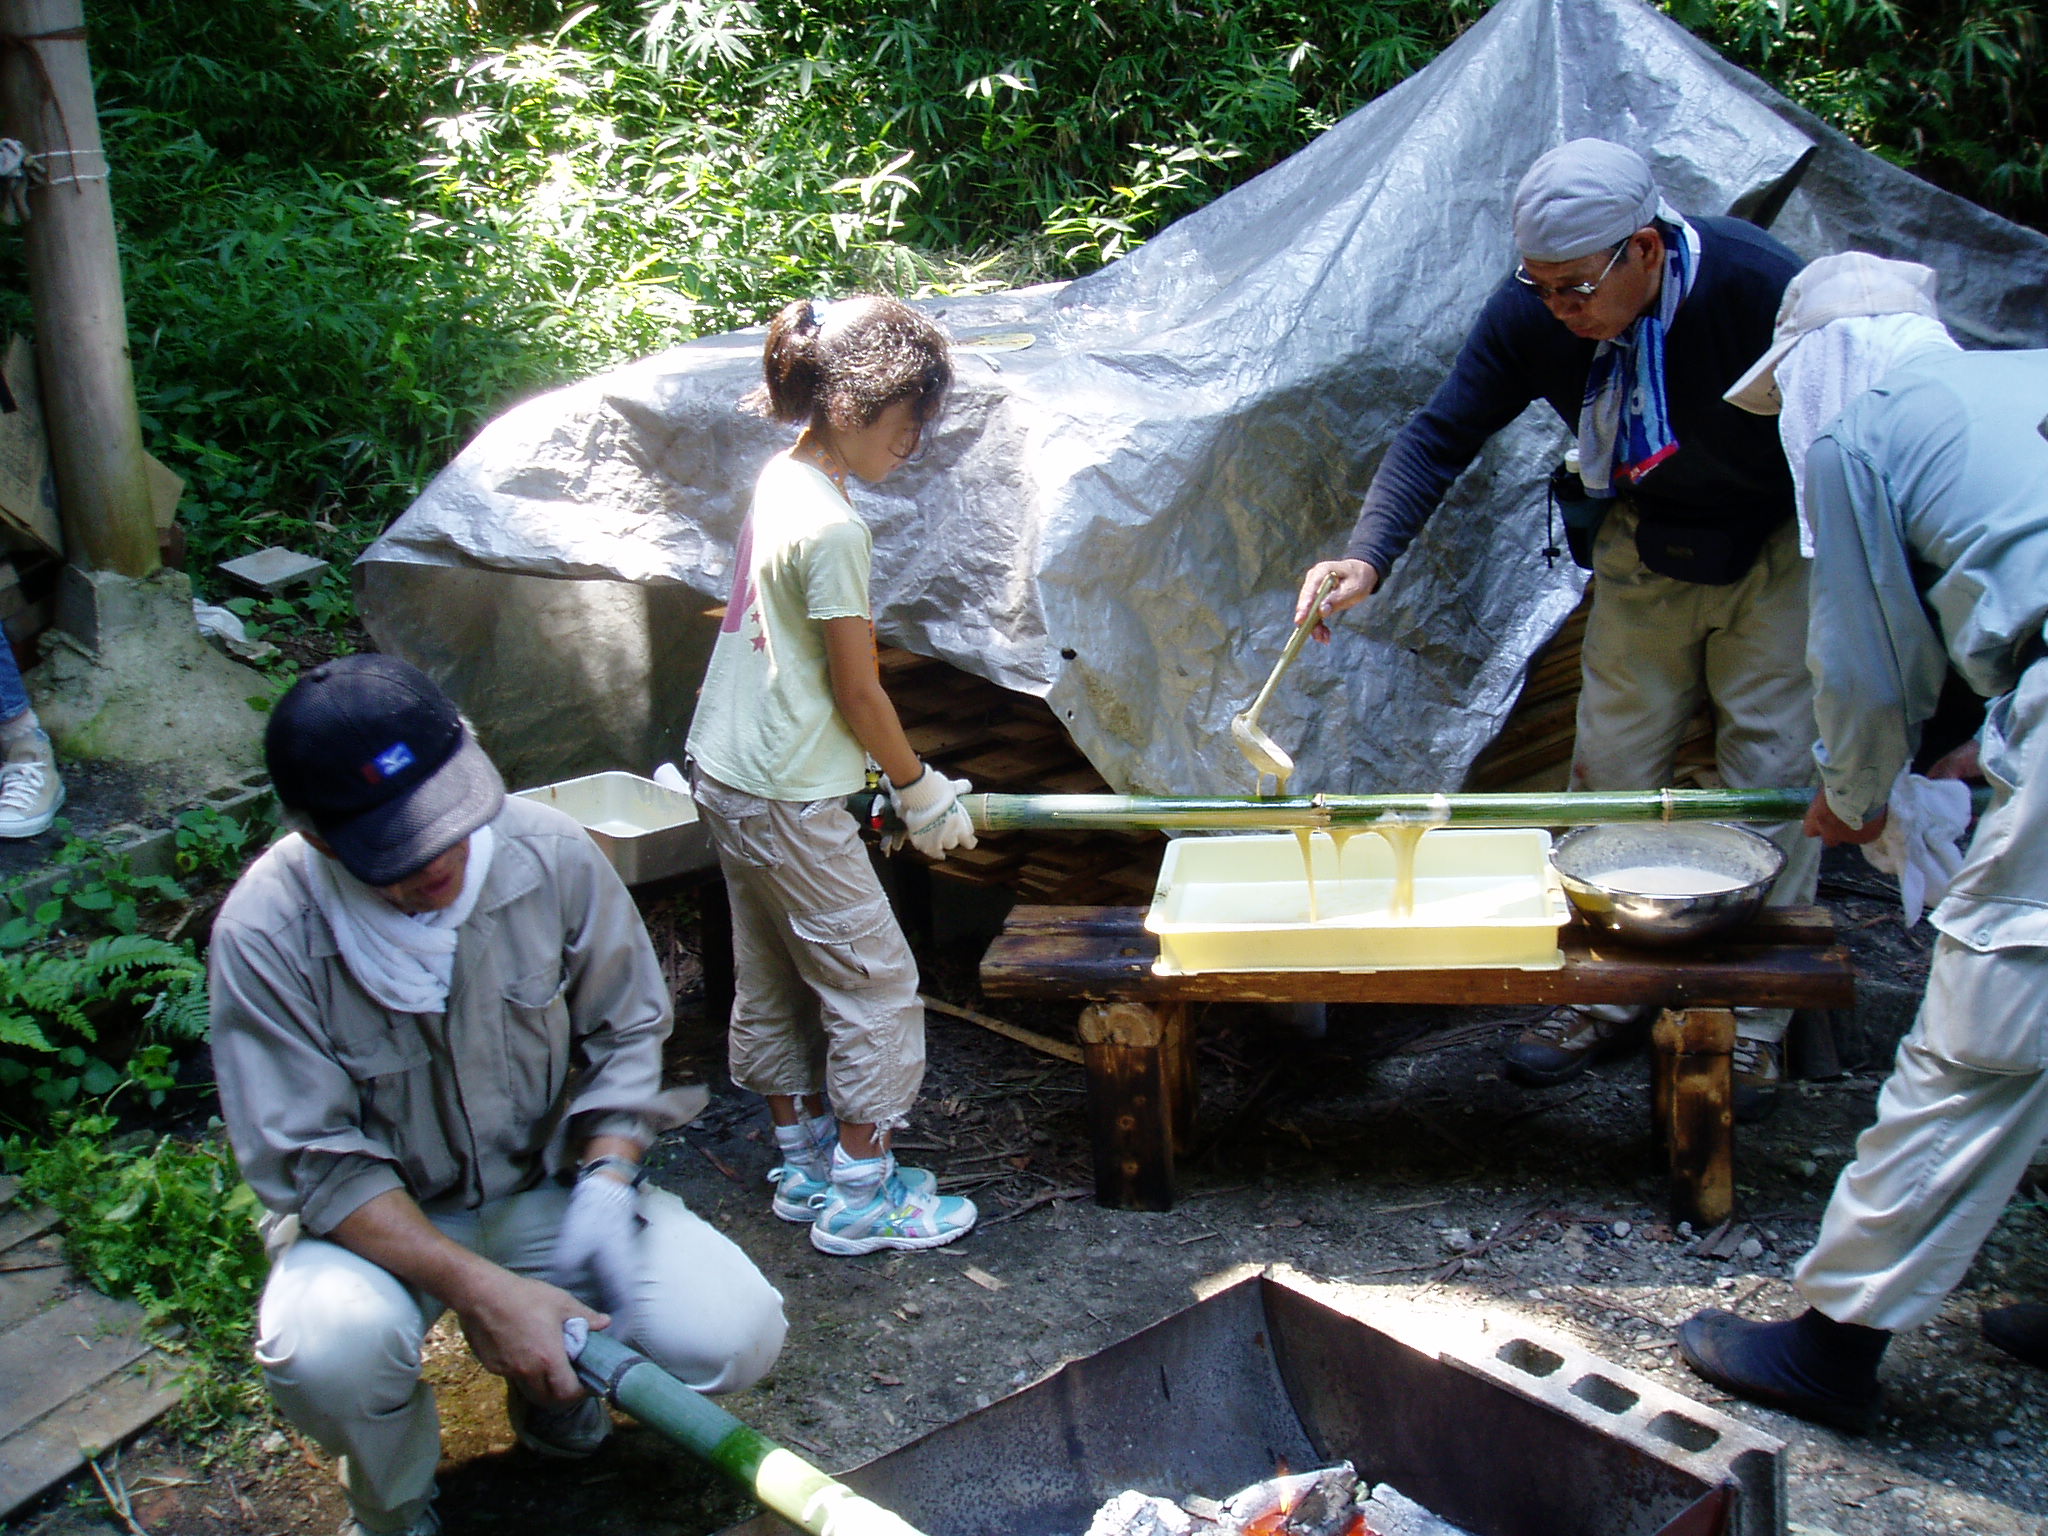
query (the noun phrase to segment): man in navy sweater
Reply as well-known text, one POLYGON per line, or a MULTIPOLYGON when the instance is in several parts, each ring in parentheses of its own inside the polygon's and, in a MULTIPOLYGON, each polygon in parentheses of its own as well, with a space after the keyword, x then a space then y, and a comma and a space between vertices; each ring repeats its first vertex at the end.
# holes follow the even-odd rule
MULTIPOLYGON (((1577 435, 1577 468, 1599 523, 1591 541, 1594 598, 1585 638, 1572 787, 1587 790, 1651 789, 1667 782, 1685 725, 1703 698, 1713 703, 1718 772, 1731 787, 1794 786, 1812 782, 1813 703, 1804 661, 1807 603, 1790 476, 1777 434, 1721 397, 1770 341, 1783 290, 1802 263, 1781 243, 1738 219, 1683 217, 1663 201, 1646 162, 1629 148, 1581 138, 1539 157, 1516 190, 1512 222, 1522 265, 1489 298, 1445 382, 1392 442, 1372 482, 1343 559, 1319 562, 1305 575, 1295 613, 1304 618, 1324 577, 1336 580, 1321 609, 1325 619, 1368 598, 1484 442, 1541 397, 1577 435)), ((1559 1082, 1640 1038, 1645 1011, 1605 1005, 1561 1009, 1523 1033, 1507 1050, 1509 1075, 1537 1085, 1559 1082)), ((1784 1010, 1746 1010, 1738 1017, 1737 1117, 1751 1118, 1767 1109, 1781 1073, 1784 1010)), ((1820 850, 1794 823, 1766 829, 1788 857, 1770 899, 1785 904, 1812 900, 1820 850)))

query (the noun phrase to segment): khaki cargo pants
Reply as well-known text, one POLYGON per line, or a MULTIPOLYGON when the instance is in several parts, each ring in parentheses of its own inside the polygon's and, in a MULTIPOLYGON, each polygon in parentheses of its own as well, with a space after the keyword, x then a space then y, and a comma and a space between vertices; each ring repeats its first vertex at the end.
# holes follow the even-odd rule
POLYGON ((1939 932, 1922 1008, 1879 1095, 1876 1121, 1858 1139, 1855 1158, 1838 1179, 1814 1246, 1795 1271, 1794 1284, 1809 1303, 1835 1320, 1895 1331, 1928 1322, 1962 1280, 2048 1134, 2048 944, 2043 943, 2042 915, 2048 908, 2048 661, 2035 661, 2009 699, 1995 702, 1983 736, 1986 767, 2000 792, 1979 826, 1950 892, 2001 891, 1992 901, 1962 896, 1935 911, 1939 932))
MULTIPOLYGON (((1817 783, 1811 678, 1805 665, 1808 563, 1798 552, 1796 524, 1790 519, 1769 538, 1745 577, 1724 587, 1681 581, 1647 570, 1635 552, 1636 513, 1616 505, 1601 526, 1594 553, 1595 593, 1582 648, 1582 684, 1570 788, 1591 791, 1650 790, 1668 785, 1685 727, 1703 700, 1710 702, 1715 723, 1716 769, 1730 788, 1795 787, 1817 783)), ((1803 905, 1814 899, 1822 847, 1796 821, 1755 827, 1785 852, 1786 863, 1768 898, 1771 905, 1803 905)), ((1744 1009, 1738 1014, 1743 1035, 1774 1041, 1784 1038, 1789 1010, 1744 1009)))
POLYGON ((719 856, 731 901, 736 990, 729 1035, 729 1071, 736 1084, 763 1095, 808 1095, 824 1089, 840 1121, 892 1129, 902 1126, 921 1084, 925 1065, 924 1023, 917 966, 874 871, 855 820, 840 801, 774 802, 728 787, 700 771, 693 775, 693 792, 719 856))

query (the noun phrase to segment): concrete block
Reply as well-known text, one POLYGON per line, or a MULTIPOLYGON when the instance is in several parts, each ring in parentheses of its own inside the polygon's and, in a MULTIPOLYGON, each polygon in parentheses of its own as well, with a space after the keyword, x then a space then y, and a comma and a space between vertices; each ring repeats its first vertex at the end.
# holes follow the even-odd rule
POLYGON ((273 546, 249 555, 221 563, 215 568, 231 580, 247 588, 273 595, 309 582, 330 568, 329 562, 281 547, 273 546))
MULTIPOLYGON (((98 840, 110 856, 125 858, 132 873, 177 878, 175 814, 169 826, 145 827, 129 823, 118 824, 99 834, 98 840)), ((255 769, 204 794, 198 802, 243 822, 258 816, 276 817, 276 801, 265 772, 255 769)), ((76 877, 73 868, 46 866, 24 875, 15 889, 18 900, 29 909, 48 899, 57 880, 76 877)))
POLYGON ((95 655, 115 636, 144 627, 150 621, 155 600, 153 588, 128 577, 105 571, 89 571, 68 565, 61 570, 56 587, 54 625, 95 655))

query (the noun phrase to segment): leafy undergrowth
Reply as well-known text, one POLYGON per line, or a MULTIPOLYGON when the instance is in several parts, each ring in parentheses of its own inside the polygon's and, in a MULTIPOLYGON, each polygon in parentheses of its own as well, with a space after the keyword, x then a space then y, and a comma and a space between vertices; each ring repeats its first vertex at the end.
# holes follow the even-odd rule
MULTIPOLYGON (((188 482, 181 513, 202 585, 216 559, 282 543, 346 563, 485 420, 524 394, 698 336, 756 322, 793 297, 871 287, 912 294, 973 291, 1088 272, 1301 147, 1339 117, 1421 68, 1488 8, 1486 0, 1355 0, 1319 7, 1274 0, 1021 0, 1000 6, 915 0, 117 0, 94 5, 92 46, 119 218, 137 381, 149 446, 188 482)), ((1673 17, 1869 147, 2022 222, 2048 219, 2039 68, 2041 0, 1663 0, 1673 17)), ((270 629, 342 630, 349 599, 339 580, 257 616, 270 629)), ((15 241, 0 241, 0 303, 18 328, 28 321, 15 241)))
POLYGON ((255 1224, 261 1213, 253 1192, 243 1183, 217 1123, 197 1138, 121 1131, 119 1118, 106 1112, 60 1116, 46 1136, 15 1135, 1 1149, 26 1201, 48 1205, 63 1218, 66 1257, 97 1289, 139 1302, 157 1332, 160 1347, 188 1357, 197 1368, 186 1376, 180 1411, 185 1428, 201 1428, 255 1407, 260 1399, 250 1366, 249 1332, 266 1267, 255 1224))
POLYGON ((247 1342, 264 1269, 254 1195, 242 1182, 218 1124, 206 1065, 205 964, 193 941, 176 935, 264 843, 266 824, 204 807, 178 817, 173 844, 182 881, 134 872, 126 859, 89 840, 70 839, 38 882, 8 890, 0 933, 0 1120, 7 1128, 0 1155, 23 1204, 46 1204, 62 1218, 66 1257, 98 1289, 140 1302, 163 1348, 190 1359, 180 1414, 187 1428, 204 1427, 257 1404, 247 1342))

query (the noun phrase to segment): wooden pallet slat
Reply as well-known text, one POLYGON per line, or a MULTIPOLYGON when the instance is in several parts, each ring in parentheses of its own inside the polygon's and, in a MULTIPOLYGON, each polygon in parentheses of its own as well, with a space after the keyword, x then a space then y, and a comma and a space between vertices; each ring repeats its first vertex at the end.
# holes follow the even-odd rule
POLYGON ((112 1374, 0 1442, 0 1517, 53 1487, 83 1466, 88 1454, 96 1456, 150 1424, 178 1402, 182 1366, 154 1353, 112 1374))
POLYGON ((76 1278, 64 1262, 57 1239, 46 1235, 0 1250, 0 1332, 9 1329, 48 1307, 76 1278))
POLYGON ((0 1381, 12 1383, 12 1390, 0 1404, 0 1441, 80 1392, 111 1375, 144 1354, 149 1347, 142 1335, 143 1320, 140 1308, 81 1289, 0 1335, 0 1381))
POLYGON ((148 1343, 141 1308, 91 1291, 64 1261, 54 1213, 12 1205, 17 1181, 0 1178, 0 1381, 8 1384, 0 1394, 0 1518, 76 1471, 89 1453, 95 1455, 154 1420, 177 1400, 182 1363, 169 1361, 148 1343))

